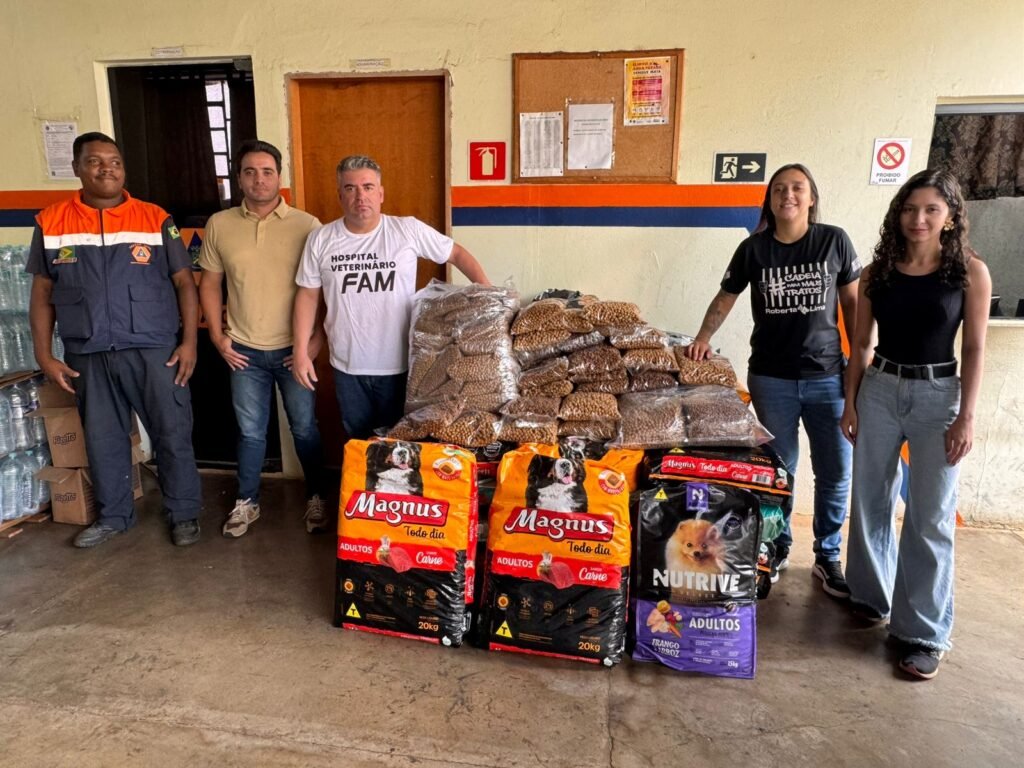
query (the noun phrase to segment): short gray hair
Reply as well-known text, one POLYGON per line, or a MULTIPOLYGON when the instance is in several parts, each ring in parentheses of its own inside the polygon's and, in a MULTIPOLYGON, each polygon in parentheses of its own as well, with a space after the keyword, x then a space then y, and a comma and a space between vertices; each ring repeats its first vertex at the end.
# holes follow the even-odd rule
POLYGON ((368 156, 362 155, 351 155, 342 159, 337 166, 336 172, 339 177, 343 172, 367 169, 374 170, 380 179, 382 173, 379 164, 373 159, 368 156))

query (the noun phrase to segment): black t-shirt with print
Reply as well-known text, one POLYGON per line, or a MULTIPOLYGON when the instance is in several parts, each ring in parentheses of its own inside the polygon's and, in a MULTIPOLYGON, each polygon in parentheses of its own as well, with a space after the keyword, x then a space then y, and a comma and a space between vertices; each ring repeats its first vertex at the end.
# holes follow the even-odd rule
POLYGON ((837 287, 855 281, 860 275, 860 266, 849 236, 839 227, 822 224, 811 224, 806 234, 798 241, 789 244, 778 242, 770 231, 757 233, 744 240, 737 249, 721 283, 721 289, 737 295, 751 284, 751 308, 754 321, 748 370, 755 374, 789 379, 814 378, 840 373, 844 364, 837 321, 837 287))

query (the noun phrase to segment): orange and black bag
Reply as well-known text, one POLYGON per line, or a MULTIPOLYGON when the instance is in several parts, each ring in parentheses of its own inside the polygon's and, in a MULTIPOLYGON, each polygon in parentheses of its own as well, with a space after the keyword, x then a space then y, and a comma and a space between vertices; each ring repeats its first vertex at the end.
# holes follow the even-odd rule
POLYGON ((469 451, 450 445, 389 440, 350 440, 345 447, 339 514, 334 624, 345 628, 388 634, 433 642, 448 646, 460 646, 469 625, 473 590, 477 527, 477 493, 475 459, 469 451))
MULTIPOLYGON (((526 444, 502 457, 489 519, 483 606, 485 617, 480 623, 481 641, 490 650, 527 653, 613 665, 621 659, 626 637, 629 568, 631 547, 628 482, 620 466, 623 456, 605 456, 603 462, 585 458, 577 451, 562 452, 556 445, 526 444)), ((637 465, 632 456, 626 464, 637 465)))

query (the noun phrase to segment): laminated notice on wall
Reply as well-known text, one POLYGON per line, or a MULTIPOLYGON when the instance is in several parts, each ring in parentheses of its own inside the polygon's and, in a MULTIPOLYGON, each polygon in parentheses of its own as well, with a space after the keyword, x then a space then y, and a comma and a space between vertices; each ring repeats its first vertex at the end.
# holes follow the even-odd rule
POLYGON ((532 177, 562 176, 564 167, 563 158, 563 130, 564 112, 547 112, 520 113, 519 118, 520 131, 519 144, 520 177, 532 177))
POLYGON ((42 128, 44 146, 47 163, 47 176, 51 179, 70 179, 75 177, 72 165, 72 149, 74 140, 77 135, 77 122, 60 122, 44 121, 42 128))
POLYGON ((623 122, 624 126, 653 125, 663 125, 669 122, 671 66, 670 57, 654 57, 641 59, 624 59, 624 99, 623 122))

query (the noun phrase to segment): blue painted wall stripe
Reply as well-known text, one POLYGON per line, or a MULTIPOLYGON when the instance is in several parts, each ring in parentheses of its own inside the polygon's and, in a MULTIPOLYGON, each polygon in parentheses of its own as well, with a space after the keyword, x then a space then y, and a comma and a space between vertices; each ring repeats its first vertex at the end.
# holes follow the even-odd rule
POLYGON ((34 217, 38 213, 38 209, 7 209, 5 210, 0 210, 0 227, 31 227, 35 225, 35 221, 34 217))

